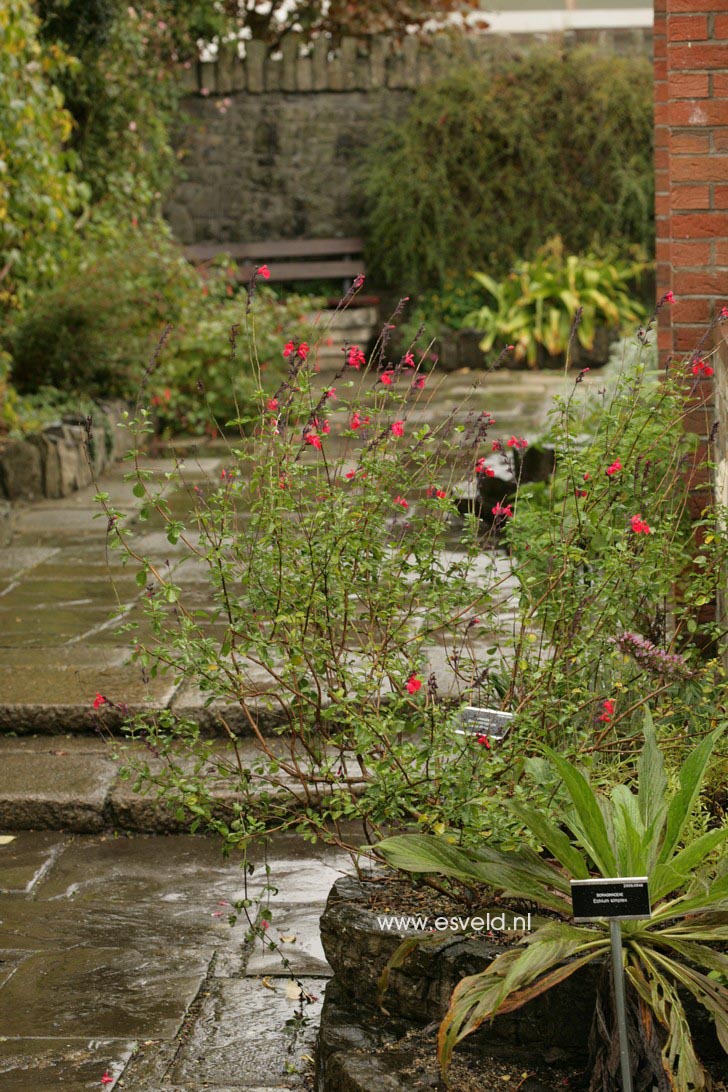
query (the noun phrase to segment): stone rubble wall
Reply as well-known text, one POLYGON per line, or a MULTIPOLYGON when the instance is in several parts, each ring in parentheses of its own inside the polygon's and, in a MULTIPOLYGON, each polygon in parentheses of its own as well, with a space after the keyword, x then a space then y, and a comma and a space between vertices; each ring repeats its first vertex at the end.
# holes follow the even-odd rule
POLYGON ((12 502, 64 497, 88 485, 125 452, 127 446, 125 433, 117 427, 127 406, 120 401, 99 406, 93 417, 89 444, 83 419, 75 415, 67 415, 41 432, 23 439, 9 442, 0 447, 0 498, 12 502))
POLYGON ((567 48, 588 43, 607 53, 651 55, 651 30, 643 28, 569 32, 565 34, 407 37, 400 42, 384 37, 344 38, 335 49, 325 37, 308 44, 300 35, 288 34, 277 53, 269 54, 263 42, 248 42, 243 60, 224 48, 215 62, 202 62, 183 70, 184 108, 189 120, 179 138, 183 176, 165 210, 177 237, 182 243, 247 241, 266 238, 327 237, 360 233, 363 210, 356 177, 356 152, 375 139, 383 123, 405 110, 415 89, 470 61, 492 66, 494 59, 523 53, 524 48, 547 41, 567 48))

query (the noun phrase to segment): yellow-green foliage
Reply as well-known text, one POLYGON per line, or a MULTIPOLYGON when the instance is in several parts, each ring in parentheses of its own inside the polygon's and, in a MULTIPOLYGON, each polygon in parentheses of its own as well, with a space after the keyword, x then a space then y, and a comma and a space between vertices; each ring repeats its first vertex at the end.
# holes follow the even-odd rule
POLYGON ((29 0, 6 0, 0 8, 0 217, 0 312, 16 305, 30 284, 50 279, 62 265, 65 250, 73 235, 74 215, 84 196, 84 189, 69 170, 69 159, 62 147, 71 133, 71 118, 63 106, 62 96, 53 81, 62 66, 68 63, 61 50, 52 48, 42 51, 37 38, 38 24, 29 0))

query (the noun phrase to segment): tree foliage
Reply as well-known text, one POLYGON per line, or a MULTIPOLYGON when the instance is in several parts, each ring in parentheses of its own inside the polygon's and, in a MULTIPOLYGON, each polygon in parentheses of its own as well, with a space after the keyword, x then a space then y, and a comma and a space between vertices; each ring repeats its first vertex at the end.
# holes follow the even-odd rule
POLYGON ((0 31, 4 45, 0 54, 0 311, 15 305, 29 285, 50 278, 63 261, 73 234, 74 217, 86 192, 71 171, 73 158, 65 148, 73 123, 54 81, 72 66, 61 49, 42 50, 38 38, 38 23, 28 0, 8 0, 0 10, 0 31))

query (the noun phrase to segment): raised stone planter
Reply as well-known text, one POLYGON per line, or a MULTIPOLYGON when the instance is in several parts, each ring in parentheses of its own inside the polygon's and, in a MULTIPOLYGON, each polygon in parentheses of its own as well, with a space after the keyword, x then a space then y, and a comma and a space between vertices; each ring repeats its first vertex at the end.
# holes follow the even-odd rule
POLYGON ((125 452, 126 436, 118 427, 126 406, 122 401, 100 404, 94 413, 91 428, 87 431, 85 419, 77 415, 65 415, 38 434, 21 440, 11 441, 0 447, 0 497, 10 501, 63 497, 90 484, 93 479, 125 452))
MULTIPOLYGON (((423 1028, 433 1044, 436 1028, 446 1011, 452 990, 463 977, 484 970, 504 948, 498 941, 479 935, 467 937, 445 934, 414 949, 400 969, 392 971, 382 1009, 377 1004, 377 982, 387 962, 404 937, 414 933, 380 930, 377 918, 386 911, 370 911, 370 885, 348 877, 338 880, 332 889, 320 924, 324 952, 335 974, 327 989, 322 1015, 317 1057, 317 1092, 411 1092, 413 1086, 408 1068, 414 1061, 411 1040, 419 1035, 419 1050, 421 1055, 423 1028)), ((502 1015, 472 1034, 459 1049, 476 1056, 508 1058, 525 1065, 543 1064, 584 1065, 599 978, 605 971, 603 964, 594 963, 515 1012, 502 1015)), ((710 1022, 695 1005, 688 1007, 699 1051, 706 1061, 725 1059, 710 1022)), ((436 1067, 430 1064, 431 1077, 415 1087, 440 1088, 436 1067)), ((530 1087, 544 1089, 549 1086, 538 1083, 530 1087)))
MULTIPOLYGON (((438 355, 438 367, 445 371, 454 371, 462 368, 483 369, 490 365, 499 350, 494 350, 487 354, 479 348, 483 336, 482 332, 470 329, 463 329, 442 334, 434 344, 433 351, 438 355)), ((606 328, 597 328, 593 349, 587 351, 575 338, 570 357, 570 368, 575 369, 599 367, 608 363, 611 347, 617 332, 606 328)), ((547 370, 563 369, 565 362, 565 354, 550 354, 539 348, 535 368, 547 370)), ((503 362, 503 367, 524 370, 529 366, 523 362, 516 362, 508 355, 503 362)))

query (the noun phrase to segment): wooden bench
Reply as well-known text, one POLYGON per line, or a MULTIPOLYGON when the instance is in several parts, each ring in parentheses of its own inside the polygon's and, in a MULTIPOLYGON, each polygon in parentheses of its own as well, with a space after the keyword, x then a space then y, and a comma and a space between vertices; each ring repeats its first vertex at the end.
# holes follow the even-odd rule
POLYGON ((342 279, 347 290, 355 277, 366 272, 362 256, 364 242, 360 238, 346 237, 342 238, 314 239, 262 240, 244 243, 203 243, 185 247, 185 257, 196 265, 204 265, 223 255, 228 256, 238 264, 237 279, 242 282, 249 281, 255 270, 262 265, 269 266, 271 282, 342 279))

